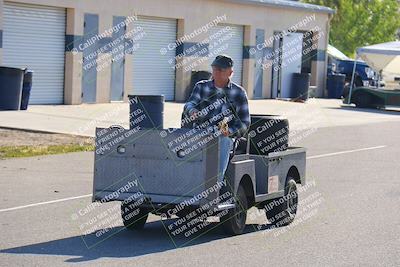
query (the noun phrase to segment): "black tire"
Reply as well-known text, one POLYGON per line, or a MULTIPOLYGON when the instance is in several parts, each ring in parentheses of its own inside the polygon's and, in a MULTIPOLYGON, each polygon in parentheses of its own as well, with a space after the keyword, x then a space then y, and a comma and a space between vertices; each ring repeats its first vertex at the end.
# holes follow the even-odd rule
POLYGON ((297 187, 296 183, 294 179, 290 177, 288 177, 285 187, 285 196, 268 202, 265 206, 266 215, 268 219, 273 225, 278 226, 284 226, 288 225, 294 221, 297 211, 298 200, 297 187))
POLYGON ((238 235, 242 234, 245 228, 247 216, 248 203, 244 187, 240 184, 235 199, 235 209, 230 209, 227 214, 221 217, 221 220, 224 231, 228 234, 233 235, 238 235))
POLYGON ((129 207, 130 203, 126 203, 122 202, 121 207, 121 215, 123 223, 126 228, 131 230, 135 230, 142 229, 144 226, 148 217, 149 212, 148 210, 143 208, 144 207, 129 207))

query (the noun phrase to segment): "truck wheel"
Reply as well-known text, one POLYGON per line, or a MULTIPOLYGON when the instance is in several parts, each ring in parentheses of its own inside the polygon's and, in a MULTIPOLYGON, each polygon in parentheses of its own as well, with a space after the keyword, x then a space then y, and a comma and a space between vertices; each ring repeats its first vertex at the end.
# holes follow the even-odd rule
POLYGON ((223 228, 226 233, 233 235, 239 235, 243 233, 245 226, 247 214, 248 205, 244 187, 240 184, 238 190, 235 200, 235 204, 236 204, 234 209, 230 209, 227 214, 221 217, 221 222, 223 222, 223 228))
POLYGON ((296 183, 294 179, 289 176, 287 183, 285 187, 285 196, 271 201, 265 206, 266 215, 268 219, 273 225, 278 226, 284 226, 288 225, 294 221, 297 211, 298 199, 297 188, 296 183))
POLYGON ((142 229, 144 226, 148 217, 148 210, 140 207, 134 207, 132 208, 128 205, 131 203, 126 203, 122 202, 121 207, 121 214, 123 223, 126 228, 131 230, 142 229))

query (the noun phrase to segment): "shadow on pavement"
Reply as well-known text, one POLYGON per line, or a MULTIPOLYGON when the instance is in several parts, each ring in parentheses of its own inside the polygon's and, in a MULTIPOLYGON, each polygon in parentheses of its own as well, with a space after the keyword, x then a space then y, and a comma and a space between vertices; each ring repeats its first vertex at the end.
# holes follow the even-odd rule
MULTIPOLYGON (((52 255, 57 255, 76 256, 65 261, 67 262, 82 262, 94 260, 104 257, 115 258, 134 257, 171 250, 183 247, 188 247, 213 241, 226 238, 234 238, 224 233, 222 228, 218 226, 217 222, 211 223, 203 229, 195 234, 187 238, 182 235, 173 237, 167 233, 161 221, 147 222, 144 229, 137 231, 128 230, 121 226, 110 229, 115 233, 106 238, 100 240, 95 234, 99 231, 83 236, 75 236, 67 238, 45 242, 18 247, 0 250, 0 253, 25 254, 52 255)), ((270 229, 272 225, 265 225, 247 224, 244 235, 254 232, 261 232, 270 229)), ((173 221, 172 219, 166 221, 173 221)))

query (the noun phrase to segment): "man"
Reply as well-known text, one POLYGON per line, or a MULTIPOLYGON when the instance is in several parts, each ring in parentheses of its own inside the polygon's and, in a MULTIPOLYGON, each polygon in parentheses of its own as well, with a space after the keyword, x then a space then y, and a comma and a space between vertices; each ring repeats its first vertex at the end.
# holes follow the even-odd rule
POLYGON ((195 126, 201 128, 208 128, 212 127, 220 133, 220 141, 221 145, 220 154, 219 175, 218 180, 220 183, 223 179, 225 171, 229 162, 229 153, 233 146, 233 142, 232 138, 237 138, 244 135, 248 129, 250 122, 247 94, 243 87, 231 81, 233 73, 233 59, 226 55, 218 55, 212 63, 212 79, 198 82, 193 89, 192 93, 184 107, 184 115, 195 120, 195 126))

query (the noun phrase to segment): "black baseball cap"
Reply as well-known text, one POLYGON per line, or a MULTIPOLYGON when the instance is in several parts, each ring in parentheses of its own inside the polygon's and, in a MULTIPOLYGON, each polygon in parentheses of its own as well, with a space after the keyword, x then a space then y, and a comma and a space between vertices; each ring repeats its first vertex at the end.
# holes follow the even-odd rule
POLYGON ((214 66, 219 67, 224 69, 226 68, 233 67, 233 62, 232 58, 227 55, 223 54, 222 55, 218 55, 214 60, 211 65, 212 66, 214 66))

